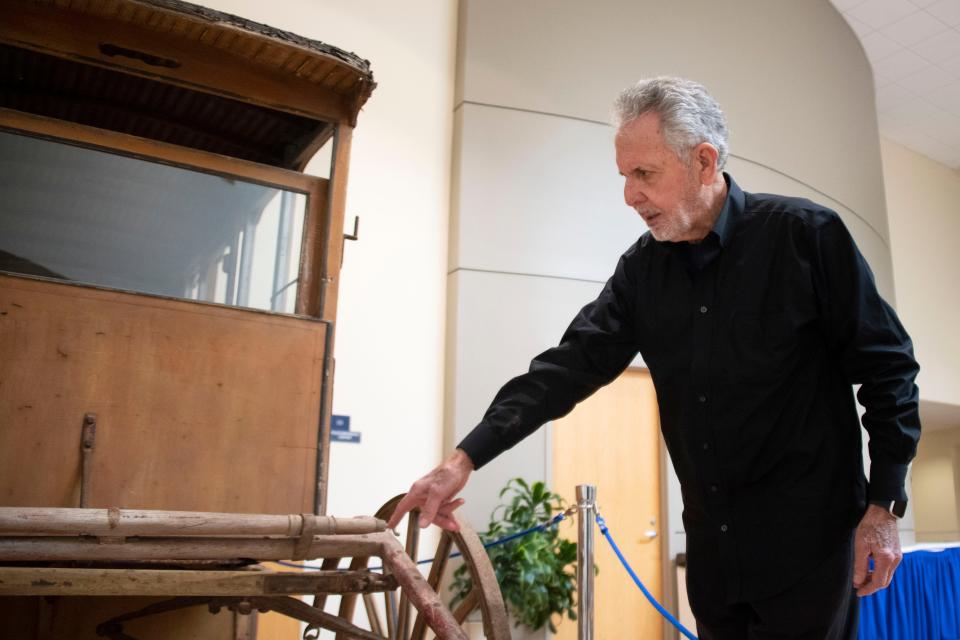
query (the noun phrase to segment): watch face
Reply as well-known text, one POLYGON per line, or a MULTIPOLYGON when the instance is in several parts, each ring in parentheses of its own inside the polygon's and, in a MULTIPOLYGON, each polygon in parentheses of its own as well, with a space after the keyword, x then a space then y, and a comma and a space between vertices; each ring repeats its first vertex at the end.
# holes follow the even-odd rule
POLYGON ((898 518, 903 518, 906 511, 907 501, 893 501, 890 507, 890 512, 898 518))
POLYGON ((897 518, 903 518, 906 511, 907 501, 892 501, 872 500, 868 503, 870 504, 878 506, 886 510, 897 518))

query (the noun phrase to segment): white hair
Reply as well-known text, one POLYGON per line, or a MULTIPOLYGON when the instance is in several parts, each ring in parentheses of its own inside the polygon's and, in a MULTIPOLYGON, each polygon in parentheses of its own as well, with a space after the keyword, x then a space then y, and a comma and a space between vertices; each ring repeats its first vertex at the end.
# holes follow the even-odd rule
POLYGON ((701 84, 681 78, 663 76, 643 80, 621 92, 614 103, 614 124, 618 129, 650 111, 659 115, 661 128, 666 144, 686 163, 685 152, 706 141, 718 150, 718 170, 724 168, 728 155, 728 133, 725 117, 719 105, 701 84))

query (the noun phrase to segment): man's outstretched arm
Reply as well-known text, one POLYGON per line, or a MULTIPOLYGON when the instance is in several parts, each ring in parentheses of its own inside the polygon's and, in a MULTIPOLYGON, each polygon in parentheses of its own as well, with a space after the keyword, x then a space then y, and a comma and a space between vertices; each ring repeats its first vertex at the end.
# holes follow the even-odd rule
POLYGON ((481 421, 460 443, 454 453, 432 471, 414 483, 389 522, 393 528, 408 511, 419 508, 421 527, 434 523, 447 530, 456 530, 457 524, 450 514, 464 502, 455 497, 464 486, 471 472, 481 467, 505 450, 513 446, 548 421, 566 415, 580 401, 613 379, 626 368, 639 349, 633 321, 634 270, 626 264, 637 255, 632 248, 620 258, 615 272, 596 299, 584 307, 569 325, 559 345, 534 358, 527 373, 515 377, 502 387, 481 421))

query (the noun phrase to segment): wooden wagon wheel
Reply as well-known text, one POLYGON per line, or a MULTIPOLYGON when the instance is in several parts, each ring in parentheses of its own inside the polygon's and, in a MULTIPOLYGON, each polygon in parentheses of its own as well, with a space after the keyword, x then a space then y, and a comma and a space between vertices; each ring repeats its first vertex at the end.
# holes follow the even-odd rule
MULTIPOLYGON (((453 615, 461 625, 474 610, 480 609, 485 639, 490 640, 509 640, 511 636, 505 607, 493 568, 479 538, 471 527, 458 518, 460 532, 443 531, 437 548, 433 554, 424 556, 435 558, 426 581, 435 592, 439 589, 445 574, 450 567, 449 556, 454 551, 459 551, 470 572, 473 587, 470 593, 453 611, 453 615)), ((372 633, 391 640, 425 640, 428 632, 425 616, 414 610, 402 586, 398 591, 374 594, 349 594, 342 596, 339 613, 340 618, 351 620, 354 616, 358 595, 362 598, 372 633), (381 598, 384 606, 378 607, 375 598, 381 598)), ((406 518, 406 552, 415 562, 418 556, 420 530, 418 520, 420 511, 414 511, 406 518)), ((375 514, 377 518, 389 520, 403 495, 399 495, 388 502, 375 514)), ((369 558, 355 556, 350 565, 351 570, 360 570, 368 566, 369 558)), ((337 640, 347 640, 347 636, 338 633, 337 640)), ((441 594, 445 602, 449 600, 449 595, 441 594)))

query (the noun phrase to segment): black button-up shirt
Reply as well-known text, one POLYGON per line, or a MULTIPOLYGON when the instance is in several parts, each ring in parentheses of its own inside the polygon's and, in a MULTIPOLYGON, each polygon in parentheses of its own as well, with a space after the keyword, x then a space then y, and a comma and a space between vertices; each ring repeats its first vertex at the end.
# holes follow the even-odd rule
POLYGON ((712 232, 698 244, 658 242, 647 232, 623 256, 597 299, 580 310, 557 346, 535 357, 528 372, 511 380, 500 390, 480 424, 459 444, 478 468, 550 420, 565 415, 580 401, 624 371, 639 350, 650 370, 657 394, 662 432, 682 487, 689 567, 717 576, 729 602, 771 595, 797 581, 851 534, 870 499, 906 500, 904 480, 919 437, 918 394, 914 381, 918 368, 909 338, 891 307, 878 295, 872 273, 838 214, 807 200, 744 192, 727 175, 728 196, 712 232), (851 387, 861 385, 857 396, 866 411, 861 422, 869 434, 870 482, 864 478, 860 425, 851 387))

